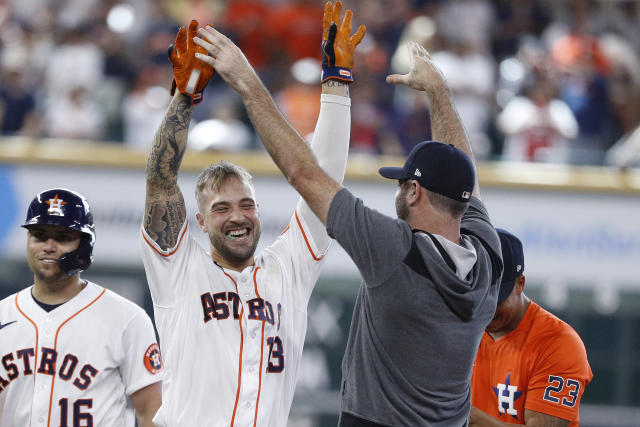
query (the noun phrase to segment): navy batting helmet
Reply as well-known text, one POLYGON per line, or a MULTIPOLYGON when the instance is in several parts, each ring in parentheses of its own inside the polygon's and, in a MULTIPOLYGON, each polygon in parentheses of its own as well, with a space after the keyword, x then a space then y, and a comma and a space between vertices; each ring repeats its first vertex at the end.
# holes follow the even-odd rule
POLYGON ((57 225, 82 232, 83 236, 77 249, 59 256, 58 264, 62 271, 71 276, 87 269, 93 260, 92 252, 95 241, 95 231, 93 217, 86 199, 78 193, 67 189, 57 188, 44 191, 35 196, 28 208, 26 220, 22 227, 27 228, 34 225, 57 225))

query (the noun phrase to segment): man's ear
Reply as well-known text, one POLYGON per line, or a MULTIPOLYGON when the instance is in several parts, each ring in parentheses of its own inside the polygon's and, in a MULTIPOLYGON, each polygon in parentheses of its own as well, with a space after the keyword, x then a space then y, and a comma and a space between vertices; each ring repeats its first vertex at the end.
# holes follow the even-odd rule
POLYGON ((515 286, 517 289, 518 294, 522 294, 523 291, 525 287, 525 278, 524 274, 521 274, 516 280, 515 286))
POLYGON ((415 180, 411 180, 409 189, 407 193, 407 202, 412 206, 416 205, 424 195, 421 190, 423 189, 420 184, 415 180))
POLYGON ((204 233, 208 233, 206 225, 204 221, 204 219, 200 213, 198 213, 200 212, 196 213, 196 218, 199 225, 199 226, 204 233))

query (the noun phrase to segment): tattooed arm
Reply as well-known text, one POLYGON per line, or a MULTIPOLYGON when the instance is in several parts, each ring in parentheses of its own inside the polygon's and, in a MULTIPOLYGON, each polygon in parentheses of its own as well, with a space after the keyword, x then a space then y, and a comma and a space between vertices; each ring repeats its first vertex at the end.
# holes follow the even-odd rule
POLYGON ((146 167, 146 195, 144 228, 148 235, 164 250, 172 247, 176 244, 178 236, 186 217, 186 211, 184 199, 177 183, 177 175, 186 148, 188 128, 192 112, 192 107, 188 98, 176 91, 162 123, 156 134, 146 167))

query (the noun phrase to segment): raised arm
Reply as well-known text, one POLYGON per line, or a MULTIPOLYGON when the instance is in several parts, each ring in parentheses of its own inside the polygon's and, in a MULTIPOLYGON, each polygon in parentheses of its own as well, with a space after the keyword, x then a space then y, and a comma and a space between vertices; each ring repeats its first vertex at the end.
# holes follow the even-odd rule
POLYGON ((223 35, 212 28, 207 27, 207 39, 211 41, 212 56, 205 57, 213 63, 220 75, 241 95, 251 121, 255 129, 268 152, 285 177, 304 199, 319 219, 325 224, 329 207, 334 195, 342 187, 323 171, 306 142, 282 115, 269 93, 238 47, 223 35))
MULTIPOLYGON (((402 75, 395 74, 387 76, 386 82, 394 84, 403 84, 417 90, 425 92, 429 100, 432 132, 433 139, 440 142, 451 144, 465 152, 476 166, 469 140, 463 125, 453 103, 451 91, 442 73, 433 62, 429 53, 416 42, 409 42, 408 46, 410 53, 410 69, 408 74, 402 75)), ((480 198, 480 193, 476 169, 476 178, 473 196, 480 198)))
POLYGON ((177 184, 177 175, 187 144, 187 137, 193 106, 201 101, 203 91, 214 72, 213 68, 195 59, 195 52, 206 52, 194 43, 193 38, 197 35, 198 21, 192 20, 187 31, 183 26, 178 32, 175 42, 169 49, 169 58, 173 66, 174 78, 171 91, 173 98, 162 122, 156 134, 146 167, 146 190, 145 213, 143 225, 146 232, 163 250, 173 247, 177 242, 178 236, 186 217, 186 210, 183 196, 177 184))
POLYGON ((183 196, 177 184, 177 175, 186 148, 188 128, 192 113, 192 106, 188 98, 180 93, 176 92, 166 113, 163 121, 156 134, 152 148, 148 158, 146 169, 146 194, 144 228, 147 234, 164 250, 172 247, 177 243, 178 235, 186 217, 186 210, 183 196))
MULTIPOLYGON (((212 55, 208 56, 197 54, 197 58, 213 66, 224 80, 241 95, 250 118, 265 147, 286 178, 305 200, 311 209, 320 220, 325 223, 330 204, 334 196, 341 188, 337 176, 331 177, 321 168, 312 151, 300 135, 287 121, 278 109, 271 96, 239 48, 225 36, 209 26, 205 29, 200 29, 201 39, 197 37, 196 42, 212 55)), ((325 8, 325 30, 323 36, 325 47, 329 45, 333 48, 325 51, 327 56, 323 60, 323 70, 327 71, 322 93, 343 96, 347 94, 347 88, 338 83, 329 83, 334 80, 353 81, 350 71, 353 64, 353 51, 364 35, 365 29, 362 25, 355 34, 351 36, 352 12, 347 11, 339 31, 337 25, 341 9, 341 3, 337 2, 335 8, 330 1, 325 8)), ((327 133, 332 130, 328 126, 327 133)))

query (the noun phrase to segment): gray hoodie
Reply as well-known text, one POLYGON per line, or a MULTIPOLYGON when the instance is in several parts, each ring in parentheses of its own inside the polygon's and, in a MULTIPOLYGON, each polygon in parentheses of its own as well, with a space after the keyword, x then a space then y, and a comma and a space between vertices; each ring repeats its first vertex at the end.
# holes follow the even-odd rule
POLYGON ((473 363, 483 331, 494 314, 502 269, 500 242, 481 201, 473 197, 463 218, 461 228, 462 245, 457 245, 441 237, 411 229, 405 221, 389 217, 365 206, 345 188, 333 198, 327 218, 327 232, 347 251, 360 271, 363 280, 356 300, 348 342, 342 365, 342 411, 381 425, 394 426, 464 426, 470 411, 470 381, 473 363))

